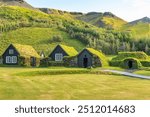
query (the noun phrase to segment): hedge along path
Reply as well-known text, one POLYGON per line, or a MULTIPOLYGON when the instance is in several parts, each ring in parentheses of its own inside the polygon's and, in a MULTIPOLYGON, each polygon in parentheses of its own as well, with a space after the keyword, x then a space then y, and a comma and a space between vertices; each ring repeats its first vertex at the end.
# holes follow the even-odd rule
POLYGON ((150 76, 139 75, 137 74, 126 72, 119 71, 115 70, 101 70, 105 72, 110 72, 122 75, 127 76, 134 77, 135 78, 148 79, 150 80, 150 76))
POLYGON ((53 75, 60 75, 75 74, 97 74, 97 75, 101 74, 105 75, 103 74, 108 75, 118 75, 116 73, 106 72, 99 70, 84 69, 65 69, 67 70, 63 69, 65 70, 61 69, 63 70, 58 69, 54 70, 41 70, 31 71, 27 71, 13 74, 20 77, 21 76, 28 76, 28 77, 32 76, 30 77, 34 76, 38 76, 53 75))

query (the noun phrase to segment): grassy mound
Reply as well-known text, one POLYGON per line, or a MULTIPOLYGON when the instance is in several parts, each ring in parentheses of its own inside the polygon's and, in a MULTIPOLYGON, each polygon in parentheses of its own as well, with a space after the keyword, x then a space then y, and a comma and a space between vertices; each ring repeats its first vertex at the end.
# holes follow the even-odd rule
POLYGON ((120 66, 124 68, 128 68, 127 65, 127 61, 131 60, 135 61, 136 65, 134 66, 138 66, 135 68, 140 68, 141 66, 141 64, 146 67, 149 67, 150 65, 150 58, 146 53, 142 52, 121 52, 118 54, 119 55, 111 59, 113 60, 110 61, 110 65, 115 66, 120 66))
POLYGON ((142 52, 119 52, 118 56, 115 57, 111 60, 123 60, 124 58, 131 57, 141 60, 145 60, 150 59, 148 55, 146 53, 142 52))
POLYGON ((126 58, 122 61, 120 66, 123 68, 128 69, 130 69, 128 65, 128 62, 131 61, 132 61, 132 69, 138 69, 142 67, 142 65, 140 61, 138 59, 129 57, 127 58, 126 58))

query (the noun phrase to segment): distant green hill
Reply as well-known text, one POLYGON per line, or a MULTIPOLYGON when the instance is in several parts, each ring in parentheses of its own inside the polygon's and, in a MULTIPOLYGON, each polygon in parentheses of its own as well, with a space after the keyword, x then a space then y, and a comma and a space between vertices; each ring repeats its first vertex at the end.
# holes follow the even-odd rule
POLYGON ((95 26, 98 27, 109 29, 117 29, 121 27, 125 24, 127 23, 127 22, 120 18, 109 12, 102 13, 98 12, 90 12, 86 14, 79 12, 71 12, 54 9, 44 8, 40 8, 38 9, 45 13, 50 14, 58 14, 62 15, 63 14, 67 14, 76 18, 82 21, 86 22, 95 26))
POLYGON ((122 27, 121 30, 123 31, 127 31, 132 32, 132 34, 135 39, 139 39, 143 38, 150 39, 150 18, 146 17, 144 17, 144 18, 130 22, 122 27))
POLYGON ((0 3, 5 5, 18 6, 27 8, 34 9, 34 7, 33 7, 29 4, 23 0, 0 0, 0 3))
POLYGON ((120 18, 109 12, 102 13, 94 12, 90 12, 90 13, 79 15, 77 15, 77 19, 87 22, 98 27, 101 27, 109 29, 117 29, 121 27, 123 27, 121 26, 127 23, 127 22, 120 18))
MULTIPOLYGON (((131 34, 134 31, 128 31, 128 28, 125 27, 121 29, 119 28, 126 22, 117 17, 110 13, 100 14, 103 16, 102 18, 105 23, 104 28, 98 27, 93 25, 92 23, 86 22, 83 20, 78 20, 77 17, 82 17, 84 14, 76 12, 68 12, 52 9, 48 9, 49 13, 46 11, 25 8, 16 6, 12 6, 2 5, 0 8, 0 54, 2 54, 5 49, 10 43, 14 43, 27 44, 32 45, 39 52, 44 51, 48 55, 55 45, 59 43, 65 44, 71 46, 73 46, 80 51, 82 49, 86 47, 91 47, 100 50, 106 54, 117 54, 121 47, 124 51, 130 51, 131 46, 133 39, 131 38, 131 34), (111 30, 114 28, 116 30, 111 30)), ((143 45, 141 50, 144 50, 145 41, 143 45)), ((94 16, 89 13, 88 16, 94 16)), ((98 14, 94 13, 96 18, 98 14)), ((92 19, 89 20, 92 21, 92 19)))
POLYGON ((130 22, 129 23, 129 24, 134 25, 140 23, 150 23, 150 18, 146 17, 140 19, 130 22))
POLYGON ((25 8, 14 6, 1 6, 0 9, 0 54, 2 54, 5 49, 10 43, 14 43, 27 44, 34 46, 39 53, 43 50, 47 55, 56 44, 61 43, 68 45, 73 46, 77 48, 77 50, 80 50, 86 46, 87 45, 82 42, 83 41, 77 40, 72 37, 66 32, 64 28, 65 24, 66 23, 71 25, 72 22, 74 22, 74 25, 80 25, 81 27, 85 27, 85 24, 81 22, 77 21, 76 22, 69 16, 68 15, 66 19, 66 14, 65 16, 55 15, 49 15, 39 11, 27 9, 25 8), (53 37, 57 37, 57 36, 62 38, 59 40, 53 39, 53 37))
POLYGON ((88 35, 88 36, 92 37, 96 35, 97 34, 98 34, 104 30, 100 29, 88 24, 75 19, 71 16, 67 14, 62 15, 58 14, 53 14, 49 15, 45 13, 35 10, 28 9, 16 6, 1 6, 0 9, 0 46, 0 54, 2 54, 5 48, 11 43, 16 43, 33 45, 36 49, 39 52, 43 50, 48 54, 53 48, 56 44, 61 43, 68 45, 73 46, 79 50, 83 49, 84 47, 88 45, 88 38, 84 36, 88 35), (58 36, 62 39, 57 40, 56 38, 54 41, 53 37, 55 37, 58 36), (81 33, 83 36, 81 37, 80 38, 81 33))

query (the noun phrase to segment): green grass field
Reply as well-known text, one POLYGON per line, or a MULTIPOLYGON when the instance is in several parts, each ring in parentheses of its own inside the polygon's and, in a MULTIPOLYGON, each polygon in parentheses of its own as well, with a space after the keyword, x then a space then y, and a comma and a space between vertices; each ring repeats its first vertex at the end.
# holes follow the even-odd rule
POLYGON ((141 70, 134 72, 136 74, 148 76, 150 76, 150 70, 141 70))
POLYGON ((123 99, 127 100, 128 99, 150 99, 150 80, 146 80, 138 79, 122 76, 115 75, 93 74, 73 74, 75 73, 69 74, 55 75, 45 74, 44 70, 45 71, 51 71, 49 72, 63 70, 70 71, 68 70, 83 71, 88 69, 70 68, 59 67, 41 68, 11 68, 1 67, 0 70, 0 99, 14 99, 12 100, 21 99, 26 99, 24 100, 35 99, 37 100, 42 99, 46 100, 49 99, 60 100, 73 99, 77 100, 86 99, 119 99, 123 100, 123 99), (34 73, 38 73, 38 71, 42 74, 38 75, 40 74, 29 75, 28 73, 32 72, 34 73))

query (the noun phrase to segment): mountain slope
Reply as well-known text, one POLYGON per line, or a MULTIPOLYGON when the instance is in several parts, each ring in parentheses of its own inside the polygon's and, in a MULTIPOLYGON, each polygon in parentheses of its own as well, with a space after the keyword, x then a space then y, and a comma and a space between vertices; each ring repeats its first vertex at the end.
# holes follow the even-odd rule
POLYGON ((150 18, 146 17, 140 19, 130 22, 129 23, 129 24, 134 25, 138 23, 150 23, 150 18))
POLYGON ((123 25, 127 23, 127 22, 120 18, 109 12, 102 13, 94 12, 89 12, 91 13, 84 14, 79 16, 78 14, 77 19, 87 22, 98 27, 101 27, 109 29, 117 29, 121 27, 123 25))
POLYGON ((150 18, 146 17, 142 18, 141 19, 130 22, 122 27, 121 30, 125 31, 129 31, 133 33, 132 34, 135 39, 139 39, 144 38, 149 39, 150 37, 150 18))
POLYGON ((15 6, 1 6, 0 9, 0 53, 1 55, 4 50, 10 43, 14 43, 27 44, 34 46, 38 52, 42 50, 48 54, 50 51, 56 44, 61 43, 71 46, 73 46, 80 50, 86 46, 88 42, 87 43, 86 37, 74 38, 74 37, 79 35, 78 32, 79 30, 81 35, 82 34, 87 34, 92 37, 95 33, 96 32, 102 30, 100 29, 95 29, 95 27, 91 26, 90 25, 75 19, 67 15, 55 15, 53 14, 49 15, 45 13, 38 11, 15 6), (71 35, 70 28, 73 30, 71 31, 76 30, 77 34, 71 35), (62 40, 55 39, 54 41, 53 36, 60 36, 62 40), (93 30, 95 32, 92 34, 93 30))
POLYGON ((0 0, 1 5, 2 4, 14 6, 18 6, 27 8, 34 9, 32 6, 23 0, 0 0))

